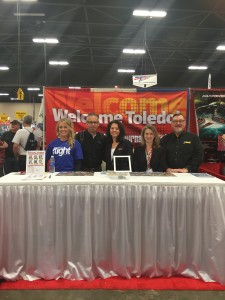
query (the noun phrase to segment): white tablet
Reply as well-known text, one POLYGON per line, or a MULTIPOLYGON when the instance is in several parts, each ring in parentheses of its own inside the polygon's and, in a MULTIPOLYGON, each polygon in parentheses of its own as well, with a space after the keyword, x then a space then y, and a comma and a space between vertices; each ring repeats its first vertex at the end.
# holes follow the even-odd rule
POLYGON ((114 172, 117 172, 122 173, 120 172, 128 173, 132 172, 131 161, 130 156, 128 155, 126 156, 113 156, 113 162, 114 168, 114 172))

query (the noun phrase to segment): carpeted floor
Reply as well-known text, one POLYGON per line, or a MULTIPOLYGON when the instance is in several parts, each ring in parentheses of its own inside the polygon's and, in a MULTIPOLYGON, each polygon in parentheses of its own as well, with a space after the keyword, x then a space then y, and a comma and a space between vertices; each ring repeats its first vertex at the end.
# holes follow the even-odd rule
POLYGON ((214 282, 207 283, 200 280, 182 277, 160 278, 152 278, 152 279, 144 277, 138 278, 126 279, 118 277, 112 277, 105 279, 96 279, 92 281, 76 280, 66 280, 62 279, 56 280, 39 280, 31 281, 21 280, 13 282, 9 281, 2 281, 0 284, 0 290, 58 290, 62 289, 64 290, 68 289, 75 290, 92 290, 96 289, 115 290, 202 290, 204 291, 209 290, 213 291, 214 290, 221 291, 225 290, 225 286, 219 284, 214 282))

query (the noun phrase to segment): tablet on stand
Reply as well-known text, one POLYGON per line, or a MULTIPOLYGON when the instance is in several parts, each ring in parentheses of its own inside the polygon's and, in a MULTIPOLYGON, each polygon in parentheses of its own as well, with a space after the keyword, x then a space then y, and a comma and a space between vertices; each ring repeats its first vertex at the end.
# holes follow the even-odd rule
POLYGON ((114 172, 118 177, 118 179, 123 179, 130 175, 130 172, 132 172, 131 161, 130 156, 114 156, 113 158, 114 172))

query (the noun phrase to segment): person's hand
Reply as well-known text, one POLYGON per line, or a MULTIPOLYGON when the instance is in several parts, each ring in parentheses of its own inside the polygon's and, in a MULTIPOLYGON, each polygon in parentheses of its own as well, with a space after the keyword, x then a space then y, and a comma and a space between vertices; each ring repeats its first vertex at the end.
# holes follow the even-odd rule
POLYGON ((167 172, 174 173, 188 173, 188 169, 184 168, 175 169, 169 168, 165 171, 167 172))
POLYGON ((177 173, 178 171, 178 169, 167 168, 166 171, 166 172, 173 173, 177 173))
POLYGON ((0 148, 0 149, 4 149, 8 147, 8 145, 5 141, 1 141, 0 148))
POLYGON ((188 173, 188 169, 184 168, 179 168, 181 169, 177 169, 177 172, 180 173, 188 173))

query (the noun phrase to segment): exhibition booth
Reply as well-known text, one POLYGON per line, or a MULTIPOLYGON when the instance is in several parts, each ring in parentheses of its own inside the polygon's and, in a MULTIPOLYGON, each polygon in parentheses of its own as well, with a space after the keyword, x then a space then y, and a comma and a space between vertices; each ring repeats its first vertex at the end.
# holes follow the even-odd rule
POLYGON ((74 123, 75 131, 79 132, 85 129, 86 115, 91 112, 99 114, 100 125, 99 130, 104 133, 109 122, 113 120, 118 120, 122 121, 125 128, 126 138, 132 142, 134 147, 140 143, 140 134, 142 127, 148 124, 155 126, 161 137, 171 131, 171 120, 174 113, 180 112, 186 117, 187 129, 189 131, 198 134, 203 145, 204 149, 204 164, 200 170, 207 171, 212 171, 214 176, 224 179, 222 172, 222 167, 225 162, 225 89, 134 89, 130 90, 102 89, 86 89, 44 88, 44 101, 46 126, 46 144, 55 138, 55 133, 53 129, 60 118, 65 117, 71 118, 74 123), (221 163, 218 168, 214 167, 216 163, 221 163))
POLYGON ((64 117, 69 117, 74 123, 75 132, 85 129, 86 115, 93 111, 99 115, 100 123, 99 131, 104 132, 109 121, 117 119, 123 122, 126 132, 126 137, 135 145, 140 142, 140 131, 145 124, 155 125, 161 137, 171 131, 171 121, 173 113, 180 112, 186 117, 188 130, 199 134, 204 147, 204 162, 200 168, 201 173, 171 174, 162 173, 140 174, 132 174, 119 177, 104 173, 83 174, 82 172, 65 174, 46 174, 40 178, 12 173, 0 178, 0 244, 2 245, 0 253, 0 278, 11 280, 60 279, 58 278, 92 280, 97 277, 104 278, 115 276, 121 276, 127 278, 145 276, 152 278, 162 276, 168 277, 177 275, 201 279, 206 282, 215 281, 225 285, 225 263, 224 259, 225 239, 224 201, 225 185, 221 172, 224 165, 224 146, 223 142, 225 127, 224 110, 225 90, 147 90, 118 91, 89 89, 73 90, 65 88, 44 88, 43 111, 42 110, 44 134, 47 145, 55 136, 55 129, 57 121, 64 117))

